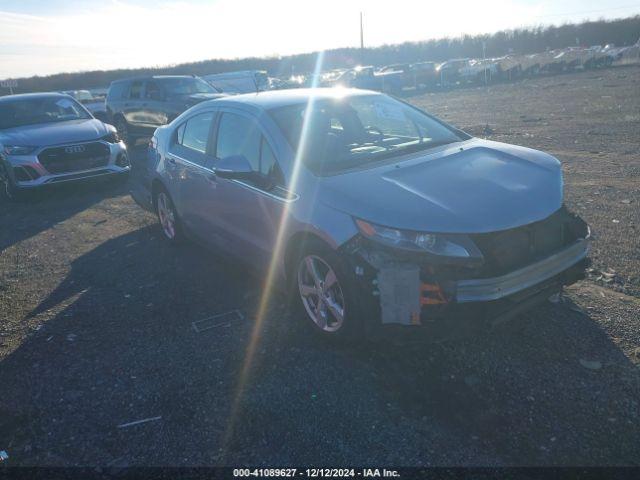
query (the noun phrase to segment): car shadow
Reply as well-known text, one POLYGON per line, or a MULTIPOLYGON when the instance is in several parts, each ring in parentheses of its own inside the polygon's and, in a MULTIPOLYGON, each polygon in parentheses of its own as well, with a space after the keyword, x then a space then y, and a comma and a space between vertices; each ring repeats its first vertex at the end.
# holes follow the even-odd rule
POLYGON ((190 243, 178 248, 165 244, 154 225, 108 240, 73 261, 68 274, 29 315, 43 325, 0 363, 0 381, 4 394, 0 400, 0 435, 11 447, 12 465, 101 465, 121 468, 132 465, 342 465, 534 465, 639 464, 639 372, 591 317, 559 306, 546 306, 501 327, 462 340, 437 343, 410 341, 391 337, 357 346, 328 344, 309 334, 300 318, 288 312, 285 298, 275 292, 266 302, 261 280, 234 263, 190 243), (194 322, 207 320, 206 329, 194 328, 194 322), (215 316, 227 312, 241 312, 228 318, 215 316))
POLYGON ((0 230, 0 252, 24 240, 35 236, 40 233, 106 199, 118 197, 128 194, 129 190, 127 182, 122 179, 96 179, 79 183, 51 186, 31 192, 26 192, 25 196, 19 200, 12 201, 4 196, 0 197, 0 224, 7 227, 0 230))

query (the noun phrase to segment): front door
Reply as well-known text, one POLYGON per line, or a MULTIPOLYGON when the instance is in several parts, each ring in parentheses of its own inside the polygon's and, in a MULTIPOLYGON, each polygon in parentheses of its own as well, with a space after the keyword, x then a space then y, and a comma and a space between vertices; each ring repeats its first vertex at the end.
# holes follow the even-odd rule
POLYGON ((132 81, 127 97, 124 101, 123 112, 125 118, 128 124, 133 127, 136 131, 144 126, 145 122, 145 117, 144 112, 141 106, 143 99, 143 81, 132 81))
POLYGON ((286 201, 286 192, 283 188, 284 180, 275 156, 267 138, 254 119, 241 112, 222 112, 218 122, 216 136, 215 157, 219 159, 236 155, 243 155, 252 166, 258 180, 258 175, 272 179, 272 188, 266 187, 264 182, 247 180, 232 180, 219 178, 214 208, 209 215, 210 222, 216 225, 216 229, 229 238, 232 252, 255 267, 260 268, 268 267, 273 253, 286 201))
POLYGON ((152 80, 146 82, 145 91, 144 95, 145 99, 144 103, 145 119, 148 126, 155 128, 164 125, 168 123, 168 118, 165 94, 158 82, 152 80))

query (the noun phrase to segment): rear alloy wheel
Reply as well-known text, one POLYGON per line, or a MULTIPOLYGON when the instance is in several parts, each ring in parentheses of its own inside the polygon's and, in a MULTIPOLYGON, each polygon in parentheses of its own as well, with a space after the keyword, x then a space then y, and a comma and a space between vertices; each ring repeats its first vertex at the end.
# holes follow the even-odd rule
POLYGON ((181 232, 179 220, 173 203, 169 195, 166 191, 162 190, 157 194, 156 201, 156 208, 159 221, 165 238, 172 243, 179 243, 181 240, 181 232))
POLYGON ((334 269, 325 261, 317 255, 310 254, 303 257, 299 263, 297 275, 297 281, 300 298, 308 316, 319 330, 326 333, 331 334, 338 332, 343 327, 345 320, 345 299, 342 287, 334 269))

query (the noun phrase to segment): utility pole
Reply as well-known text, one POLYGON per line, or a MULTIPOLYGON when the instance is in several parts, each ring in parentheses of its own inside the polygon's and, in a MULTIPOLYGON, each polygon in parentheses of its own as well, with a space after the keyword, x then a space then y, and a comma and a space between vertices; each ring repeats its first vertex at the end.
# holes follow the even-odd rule
POLYGON ((482 44, 483 60, 484 78, 485 86, 486 86, 488 82, 487 75, 486 53, 486 41, 484 40, 483 39, 482 44))
POLYGON ((364 49, 364 45, 363 26, 363 15, 361 11, 360 14, 360 47, 362 51, 364 49))

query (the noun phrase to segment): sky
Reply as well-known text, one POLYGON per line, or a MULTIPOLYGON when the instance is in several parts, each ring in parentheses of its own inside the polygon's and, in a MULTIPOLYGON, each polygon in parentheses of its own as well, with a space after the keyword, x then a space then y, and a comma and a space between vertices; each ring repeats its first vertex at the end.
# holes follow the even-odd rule
POLYGON ((217 58, 234 58, 250 56, 275 56, 360 45, 359 12, 363 11, 365 47, 497 31, 525 26, 555 24, 601 18, 618 18, 640 13, 640 0, 438 0, 324 0, 320 1, 288 0, 0 0, 0 79, 68 72, 168 65, 217 58))

